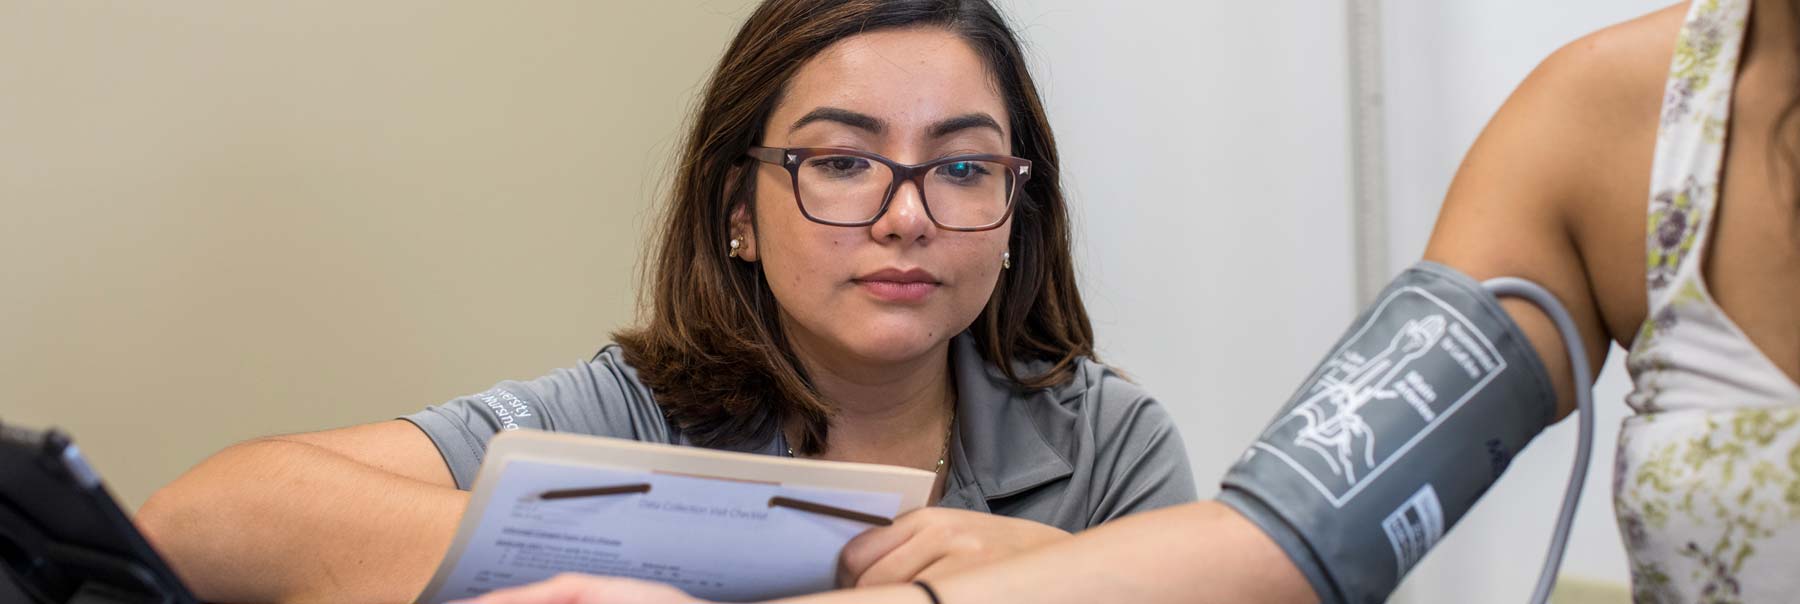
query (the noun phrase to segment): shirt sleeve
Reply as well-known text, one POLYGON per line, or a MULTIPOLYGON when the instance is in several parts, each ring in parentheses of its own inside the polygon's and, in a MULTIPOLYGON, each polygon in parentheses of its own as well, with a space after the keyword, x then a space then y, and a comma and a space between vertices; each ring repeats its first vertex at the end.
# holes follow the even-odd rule
POLYGON ((523 429, 576 433, 657 442, 670 442, 670 432, 661 412, 630 368, 619 359, 616 348, 609 348, 590 362, 527 381, 503 381, 488 390, 429 407, 401 418, 416 425, 432 440, 443 457, 459 489, 471 489, 489 440, 500 432, 523 429))
POLYGON ((1139 512, 1198 501, 1197 489, 1185 447, 1172 419, 1160 403, 1123 378, 1109 373, 1103 379, 1102 404, 1096 433, 1095 484, 1099 491, 1090 526, 1139 512))

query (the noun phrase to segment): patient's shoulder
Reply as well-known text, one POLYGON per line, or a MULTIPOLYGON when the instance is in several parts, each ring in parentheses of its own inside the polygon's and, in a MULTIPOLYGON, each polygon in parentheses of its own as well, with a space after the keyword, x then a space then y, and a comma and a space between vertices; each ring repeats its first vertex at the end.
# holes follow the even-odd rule
POLYGON ((1491 201, 1490 210, 1554 217, 1565 224, 1591 223, 1581 217, 1616 214, 1622 208, 1639 214, 1661 120, 1664 93, 1676 42, 1685 18, 1686 5, 1677 5, 1590 33, 1559 48, 1538 64, 1497 112, 1467 156, 1449 198, 1473 196, 1491 201))
POLYGON ((1583 130, 1596 134, 1617 134, 1622 130, 1655 129, 1677 40, 1687 12, 1687 6, 1684 2, 1585 35, 1563 46, 1542 61, 1522 85, 1516 95, 1544 95, 1556 100, 1547 107, 1564 112, 1568 118, 1579 120, 1588 127, 1583 130))

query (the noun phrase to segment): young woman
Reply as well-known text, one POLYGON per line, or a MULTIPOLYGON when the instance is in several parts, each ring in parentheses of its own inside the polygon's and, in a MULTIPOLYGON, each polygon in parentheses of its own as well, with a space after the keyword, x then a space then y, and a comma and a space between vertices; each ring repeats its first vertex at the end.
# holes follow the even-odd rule
MULTIPOLYGON (((1611 342, 1625 347, 1635 386, 1627 401, 1637 414, 1624 423, 1615 473, 1614 504, 1631 565, 1634 599, 1643 602, 1792 602, 1800 585, 1793 561, 1800 558, 1800 190, 1800 12, 1791 0, 1695 0, 1590 35, 1550 56, 1513 94, 1471 149, 1452 186, 1425 257, 1480 279, 1517 275, 1545 285, 1572 313, 1596 368, 1611 342)), ((1303 602, 1338 598, 1309 580, 1263 527, 1221 502, 1203 502, 1140 515, 978 570, 931 582, 934 593, 916 585, 804 599, 808 602, 955 604, 1002 601, 1057 603, 1303 602)), ((481 600, 485 604, 528 602, 692 602, 652 586, 572 577, 481 600)), ((1532 343, 1561 399, 1556 416, 1570 413, 1573 387, 1564 346, 1544 314, 1526 303, 1504 305, 1532 343)))
POLYGON ((932 507, 859 537, 842 556, 846 584, 871 585, 934 576, 1068 538, 1069 533, 1131 513, 1194 500, 1196 495, 1182 445, 1167 415, 1146 393, 1093 360, 1092 332, 1073 275, 1067 217, 1051 130, 1014 35, 986 1, 773 0, 755 10, 722 57, 694 119, 651 261, 648 315, 585 365, 493 389, 391 421, 313 434, 271 437, 232 447, 201 464, 147 501, 138 522, 203 598, 230 601, 405 601, 416 595, 447 548, 487 439, 500 430, 535 428, 782 455, 909 466, 938 473, 932 507))

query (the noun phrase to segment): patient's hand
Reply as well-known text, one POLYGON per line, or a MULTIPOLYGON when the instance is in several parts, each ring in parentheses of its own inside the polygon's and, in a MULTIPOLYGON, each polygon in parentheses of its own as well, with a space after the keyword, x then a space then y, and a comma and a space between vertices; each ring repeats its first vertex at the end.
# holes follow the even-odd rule
POLYGON ((702 600, 688 595, 679 589, 663 584, 627 579, 576 574, 563 574, 547 581, 525 586, 493 592, 476 599, 454 604, 707 604, 702 600))
POLYGON ((1002 559, 1070 537, 1069 533, 1057 528, 1027 520, 961 510, 926 508, 909 513, 897 519, 893 525, 869 530, 850 541, 840 556, 838 584, 844 587, 862 587, 934 578, 1002 559))

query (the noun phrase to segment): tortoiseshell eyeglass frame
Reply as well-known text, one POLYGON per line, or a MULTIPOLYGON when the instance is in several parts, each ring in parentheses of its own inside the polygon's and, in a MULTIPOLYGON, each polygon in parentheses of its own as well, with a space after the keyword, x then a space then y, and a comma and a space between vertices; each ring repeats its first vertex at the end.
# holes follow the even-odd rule
POLYGON ((1021 189, 1030 176, 1032 164, 1030 160, 1006 155, 970 154, 948 156, 913 165, 906 165, 874 153, 852 149, 823 147, 795 148, 777 148, 757 146, 750 148, 746 155, 759 161, 784 167, 789 172, 794 191, 795 202, 803 215, 810 221, 831 226, 858 227, 875 224, 884 216, 902 182, 912 181, 918 189, 927 215, 938 228, 950 231, 973 232, 992 230, 1005 223, 1012 211, 1021 189), (811 214, 800 197, 800 168, 806 160, 822 156, 855 156, 883 164, 889 168, 893 176, 879 207, 870 219, 848 222, 822 219, 811 214), (945 225, 932 214, 929 201, 926 197, 924 177, 935 167, 965 161, 992 162, 1006 167, 1011 183, 1007 193, 1006 206, 997 220, 985 225, 971 226, 945 225))

